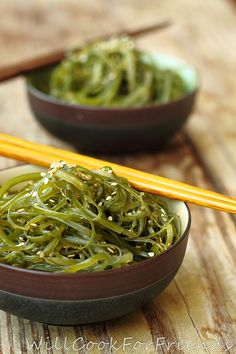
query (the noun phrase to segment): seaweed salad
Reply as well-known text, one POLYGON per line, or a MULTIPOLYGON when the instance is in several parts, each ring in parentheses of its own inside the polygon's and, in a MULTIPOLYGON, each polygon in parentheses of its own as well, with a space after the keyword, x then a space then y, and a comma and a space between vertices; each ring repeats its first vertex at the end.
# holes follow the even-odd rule
POLYGON ((54 68, 50 76, 49 81, 48 93, 53 96, 64 101, 86 105, 109 107, 138 107, 152 104, 165 103, 177 99, 185 94, 186 89, 182 78, 173 70, 159 68, 153 55, 143 52, 136 48, 133 41, 128 37, 119 37, 103 41, 90 43, 81 48, 72 51, 68 53, 66 59, 54 68))
POLYGON ((179 238, 179 228, 177 216, 169 213, 164 203, 158 196, 138 191, 131 187, 127 180, 116 175, 110 167, 104 167, 97 171, 91 171, 79 166, 66 164, 62 161, 52 164, 48 171, 29 173, 15 177, 7 181, 0 189, 0 262, 6 264, 27 269, 51 272, 64 272, 97 271, 117 268, 151 258, 164 252, 179 238))

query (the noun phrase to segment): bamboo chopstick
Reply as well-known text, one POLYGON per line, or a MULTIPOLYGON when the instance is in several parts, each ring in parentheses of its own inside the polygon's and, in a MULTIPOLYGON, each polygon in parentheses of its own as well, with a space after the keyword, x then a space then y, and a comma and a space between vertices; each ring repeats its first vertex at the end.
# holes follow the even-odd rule
POLYGON ((12 136, 5 134, 0 134, 0 142, 4 142, 28 149, 37 151, 46 154, 49 152, 56 156, 58 158, 64 158, 73 159, 79 164, 87 165, 84 167, 91 168, 100 168, 108 164, 115 170, 119 173, 128 178, 132 177, 137 177, 137 173, 144 179, 151 182, 157 183, 157 182, 167 186, 173 186, 173 181, 175 185, 175 186, 185 191, 194 190, 197 194, 206 196, 210 193, 209 197, 213 197, 218 200, 223 200, 233 202, 236 206, 236 201, 232 198, 223 196, 223 195, 210 191, 205 190, 198 187, 190 186, 184 183, 171 180, 167 178, 159 176, 155 176, 144 172, 135 170, 127 167, 123 167, 116 164, 101 160, 91 157, 68 151, 63 150, 49 146, 44 145, 30 142, 23 139, 12 136))
POLYGON ((30 142, 19 138, 4 134, 0 134, 0 154, 4 156, 30 163, 46 167, 49 167, 51 163, 59 160, 63 160, 69 163, 75 163, 90 169, 97 169, 108 165, 119 175, 128 178, 133 187, 147 192, 154 193, 167 197, 193 203, 199 205, 233 213, 236 213, 236 199, 180 182, 175 181, 162 177, 154 175, 112 163, 87 156, 55 148, 40 144, 30 142))
MULTIPOLYGON (((33 70, 57 63, 65 58, 66 52, 70 49, 66 48, 63 48, 44 55, 39 56, 10 65, 5 65, 7 66, 0 67, 0 82, 6 80, 13 78, 20 75, 25 74, 33 70)), ((168 20, 163 21, 155 23, 151 25, 133 30, 127 31, 119 31, 121 32, 107 34, 94 39, 94 38, 87 41, 96 40, 103 40, 108 38, 112 36, 116 36, 125 35, 132 37, 137 37, 146 34, 150 32, 160 30, 169 27, 172 23, 168 20)))

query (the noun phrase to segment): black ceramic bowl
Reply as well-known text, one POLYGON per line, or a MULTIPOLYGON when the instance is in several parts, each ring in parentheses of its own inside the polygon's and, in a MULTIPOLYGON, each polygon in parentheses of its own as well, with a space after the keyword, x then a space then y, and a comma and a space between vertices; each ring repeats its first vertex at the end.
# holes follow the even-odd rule
POLYGON ((52 133, 61 138, 75 145, 79 150, 90 153, 123 153, 157 149, 164 144, 178 131, 182 128, 192 110, 199 85, 199 81, 195 69, 189 65, 175 58, 164 55, 153 55, 160 68, 175 70, 181 76, 185 83, 186 89, 186 94, 178 100, 163 104, 149 106, 138 108, 105 108, 90 106, 82 106, 65 102, 52 97, 43 92, 43 88, 47 85, 47 81, 50 74, 50 68, 45 71, 42 69, 35 72, 27 81, 27 90, 29 102, 32 110, 40 123, 52 133))
MULTIPOLYGON (((121 316, 136 310, 164 290, 173 279, 181 264, 185 253, 190 226, 191 217, 187 205, 182 202, 166 199, 169 210, 178 214, 181 222, 181 237, 172 247, 162 254, 136 264, 113 270, 108 270, 96 272, 88 272, 72 274, 54 273, 49 273, 38 271, 32 271, 0 264, 0 309, 25 318, 49 324, 70 325, 92 323, 106 320, 121 316)), ((10 169, 0 172, 0 185, 6 180, 19 174, 36 171, 40 168, 28 165, 10 169)))

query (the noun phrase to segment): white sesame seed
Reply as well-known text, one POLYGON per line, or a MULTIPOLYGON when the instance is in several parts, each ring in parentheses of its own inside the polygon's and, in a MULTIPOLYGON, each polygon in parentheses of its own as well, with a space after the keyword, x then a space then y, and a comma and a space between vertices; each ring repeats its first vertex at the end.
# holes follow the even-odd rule
POLYGON ((32 194, 33 197, 37 196, 37 192, 35 190, 32 194))
POLYGON ((26 244, 23 242, 21 242, 17 245, 20 246, 24 246, 26 244))
POLYGON ((148 252, 149 257, 152 257, 156 254, 154 252, 148 252))
POLYGON ((45 255, 43 251, 41 251, 39 255, 41 259, 42 258, 45 256, 45 255))
POLYGON ((110 80, 113 80, 116 76, 112 73, 111 72, 108 76, 109 81, 110 80))
POLYGON ((130 212, 127 213, 128 216, 132 216, 132 213, 130 212))
POLYGON ((45 177, 46 175, 46 173, 44 172, 42 172, 40 173, 41 177, 45 177))
POLYGON ((45 178, 44 179, 44 184, 48 184, 49 180, 47 177, 45 178))
POLYGON ((91 180, 92 176, 84 174, 84 172, 83 174, 82 172, 80 177, 84 180, 89 181, 87 180, 91 180))
POLYGON ((116 191, 115 191, 110 194, 114 195, 116 194, 116 191))
POLYGON ((116 182, 112 182, 111 185, 113 186, 117 186, 118 183, 116 182))
POLYGON ((31 223, 30 226, 35 227, 39 226, 35 223, 31 223))
POLYGON ((59 162, 55 162, 51 164, 50 168, 54 169, 55 168, 56 169, 64 167, 66 164, 66 162, 65 161, 61 161, 59 162))
POLYGON ((51 203, 55 203, 55 200, 51 199, 49 199, 51 203))
POLYGON ((75 256, 75 254, 71 254, 66 257, 71 258, 75 256))
POLYGON ((112 199, 112 196, 107 196, 106 199, 107 201, 112 199))
POLYGON ((18 210, 18 213, 20 213, 24 211, 26 209, 22 208, 18 210))
POLYGON ((103 204, 103 202, 99 202, 98 205, 98 206, 102 206, 103 204))
POLYGON ((113 219, 112 216, 109 216, 108 219, 110 221, 114 220, 113 219))

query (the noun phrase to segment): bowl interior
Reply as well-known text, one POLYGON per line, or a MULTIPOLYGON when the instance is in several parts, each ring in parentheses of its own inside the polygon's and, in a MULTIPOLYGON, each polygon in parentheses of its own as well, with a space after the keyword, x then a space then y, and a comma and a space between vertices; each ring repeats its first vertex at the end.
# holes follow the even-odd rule
POLYGON ((158 54, 152 53, 151 55, 154 60, 158 66, 159 68, 172 70, 177 73, 179 74, 185 84, 185 88, 187 94, 194 91, 199 88, 200 82, 199 77, 197 72, 195 68, 182 60, 163 53, 158 54))
MULTIPOLYGON (((159 68, 164 69, 168 69, 173 71, 177 73, 182 79, 185 85, 185 94, 183 97, 188 95, 193 92, 198 90, 200 83, 199 77, 195 68, 182 60, 178 58, 165 54, 148 53, 147 57, 147 61, 150 61, 150 59, 156 63, 159 68)), ((52 102, 63 102, 64 105, 83 107, 87 107, 85 106, 61 100, 49 95, 49 82, 52 72, 56 65, 53 65, 48 67, 36 70, 31 74, 27 76, 27 85, 43 98, 48 100, 52 102)), ((127 107, 112 107, 112 109, 126 110, 130 108, 127 107)), ((161 106, 167 103, 159 103, 161 104, 146 105, 143 107, 157 106, 161 106)), ((106 107, 94 106, 87 106, 89 107, 93 107, 97 109, 106 109, 106 107)))
MULTIPOLYGON (((180 220, 180 224, 175 226, 180 227, 180 232, 181 236, 183 235, 187 228, 189 221, 189 214, 188 209, 185 203, 180 201, 170 199, 162 197, 159 197, 164 200, 167 205, 169 212, 174 213, 178 215, 180 220)), ((16 176, 22 174, 45 170, 44 168, 32 165, 22 165, 24 166, 19 166, 10 168, 0 171, 0 187, 4 183, 11 178, 16 176)))

